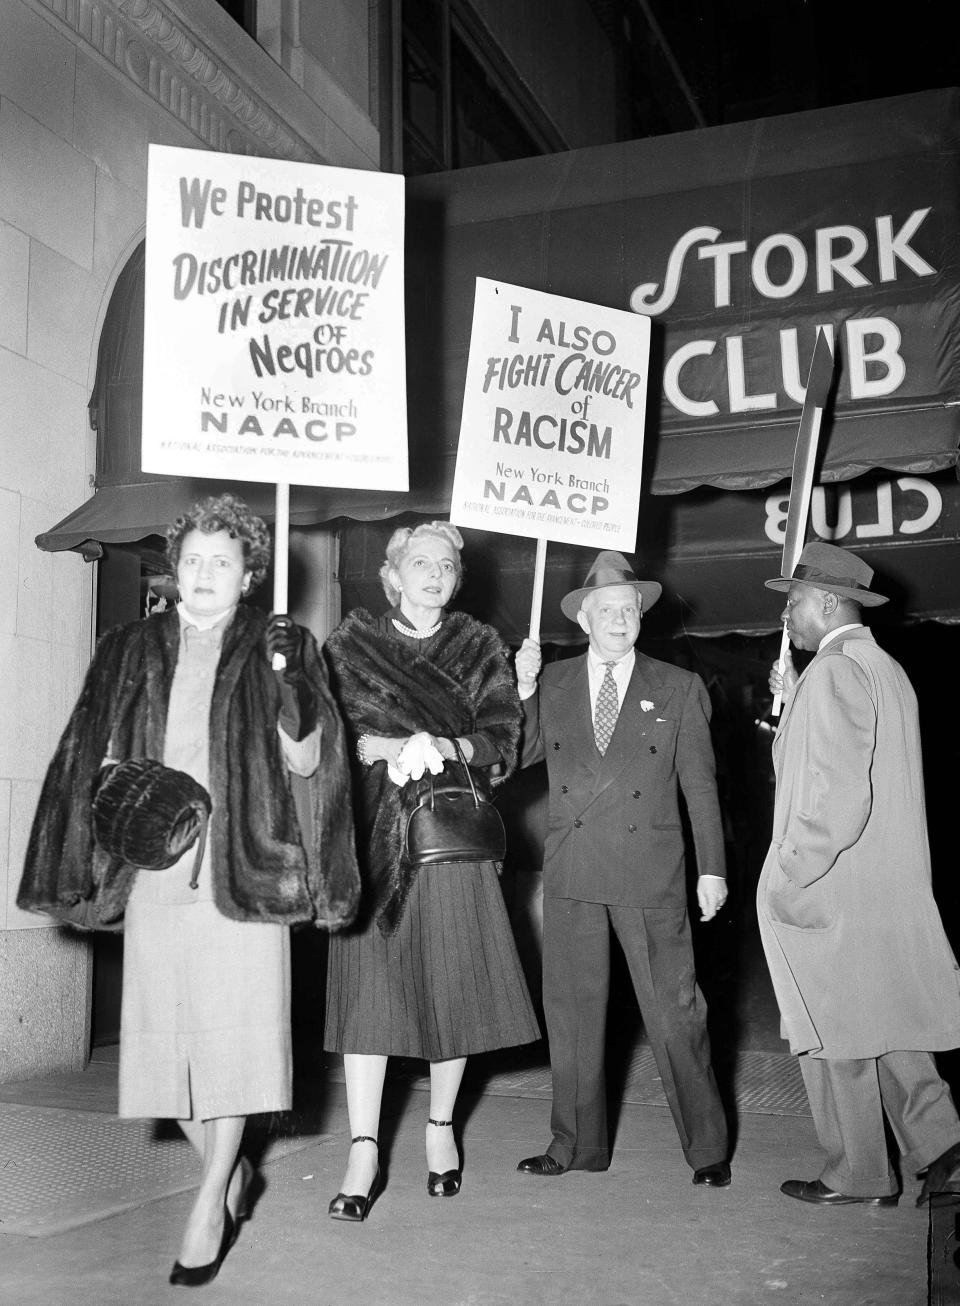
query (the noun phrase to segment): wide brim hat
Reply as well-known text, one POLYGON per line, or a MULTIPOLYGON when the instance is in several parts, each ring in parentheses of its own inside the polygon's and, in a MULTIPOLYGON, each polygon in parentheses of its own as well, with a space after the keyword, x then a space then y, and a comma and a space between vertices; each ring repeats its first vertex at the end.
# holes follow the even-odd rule
POLYGON ((588 573, 584 585, 567 593, 561 601, 561 610, 570 620, 575 621, 584 599, 590 593, 603 587, 629 585, 640 593, 642 612, 647 613, 661 596, 662 586, 656 581, 640 581, 622 554, 614 551, 603 551, 597 555, 588 573))
POLYGON ((799 582, 851 599, 864 606, 877 606, 887 602, 888 598, 870 589, 874 573, 872 568, 856 555, 845 549, 815 540, 804 547, 792 576, 783 576, 765 581, 765 586, 771 590, 788 591, 792 583, 799 582))

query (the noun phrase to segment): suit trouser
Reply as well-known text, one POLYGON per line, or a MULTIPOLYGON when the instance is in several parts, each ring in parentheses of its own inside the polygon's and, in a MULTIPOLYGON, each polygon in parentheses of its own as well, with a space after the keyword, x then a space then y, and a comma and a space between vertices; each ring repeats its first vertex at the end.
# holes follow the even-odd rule
POLYGON ((727 1159, 727 1124, 711 1066, 705 1002, 696 983, 687 908, 649 910, 546 897, 544 901, 544 933, 543 994, 553 1080, 552 1140, 547 1153, 567 1168, 599 1170, 609 1166, 604 1058, 606 1017, 610 972, 610 926, 623 948, 667 1100, 688 1162, 695 1170, 727 1159))
POLYGON ((816 1058, 805 1054, 798 1057, 818 1137, 828 1157, 819 1177, 827 1187, 850 1196, 882 1196, 898 1192, 898 1183, 888 1155, 884 1125, 885 1112, 903 1158, 904 1173, 917 1173, 960 1139, 960 1123, 948 1088, 937 1071, 932 1054, 921 1051, 893 1051, 879 1057, 855 1060, 816 1058))

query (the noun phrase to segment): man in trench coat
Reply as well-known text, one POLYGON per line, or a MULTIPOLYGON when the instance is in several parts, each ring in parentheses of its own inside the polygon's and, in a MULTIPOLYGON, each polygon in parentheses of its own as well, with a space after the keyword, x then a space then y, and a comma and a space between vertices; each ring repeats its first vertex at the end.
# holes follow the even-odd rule
POLYGON ((518 685, 525 712, 522 766, 546 758, 549 783, 549 826, 544 849, 543 991, 553 1079, 552 1140, 545 1153, 519 1162, 520 1172, 551 1177, 571 1169, 604 1170, 609 1166, 604 1065, 604 1031, 609 981, 611 928, 623 947, 665 1093, 695 1183, 720 1188, 730 1183, 726 1121, 711 1066, 705 1003, 696 981, 688 918, 679 794, 682 788, 696 848, 701 919, 711 919, 726 899, 724 848, 709 727, 710 703, 700 677, 634 651, 642 616, 661 595, 659 583, 638 580, 621 554, 607 550, 598 555, 583 586, 566 595, 560 607, 590 637, 588 654, 546 667, 538 690, 540 646, 528 639, 517 654, 518 685), (605 700, 604 675, 616 685, 612 704, 605 700))
POLYGON ((788 593, 782 618, 793 646, 816 654, 798 679, 790 654, 770 674, 770 688, 783 694, 784 708, 773 746, 776 787, 772 840, 757 888, 761 935, 782 1018, 782 1032, 799 1060, 825 1162, 817 1180, 787 1180, 780 1188, 785 1195, 819 1205, 895 1205, 900 1189, 886 1150, 884 1112, 904 1158, 903 1172, 927 1173, 918 1205, 932 1192, 960 1185, 960 1124, 948 1088, 937 1072, 932 1052, 960 1046, 960 975, 932 896, 916 697, 902 668, 879 647, 862 621, 861 608, 887 601, 870 588, 873 570, 848 550, 815 541, 805 547, 793 576, 766 581, 767 587, 788 593))

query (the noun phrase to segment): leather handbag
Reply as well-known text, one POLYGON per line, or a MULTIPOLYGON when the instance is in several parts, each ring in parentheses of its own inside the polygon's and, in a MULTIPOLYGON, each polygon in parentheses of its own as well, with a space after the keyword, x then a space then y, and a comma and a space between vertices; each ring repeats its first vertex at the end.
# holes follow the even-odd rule
POLYGON ((194 844, 198 843, 190 887, 197 888, 212 801, 206 789, 185 772, 170 768, 154 760, 143 758, 108 765, 101 771, 92 806, 93 826, 96 841, 103 850, 130 865, 145 870, 165 870, 180 859, 194 844))
POLYGON ((506 849, 506 837, 502 818, 484 791, 476 784, 458 743, 454 740, 458 761, 445 764, 443 772, 436 776, 427 774, 416 782, 415 806, 407 818, 404 836, 404 854, 413 866, 452 862, 503 861, 506 849))

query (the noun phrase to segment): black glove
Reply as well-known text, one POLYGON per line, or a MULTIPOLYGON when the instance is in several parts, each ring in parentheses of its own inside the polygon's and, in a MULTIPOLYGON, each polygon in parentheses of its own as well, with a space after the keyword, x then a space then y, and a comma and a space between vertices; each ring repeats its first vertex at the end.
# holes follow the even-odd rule
POLYGON ((300 741, 312 732, 317 723, 317 705, 314 693, 305 673, 304 662, 305 632, 287 614, 272 614, 268 622, 266 640, 268 654, 272 662, 274 654, 280 653, 285 659, 285 667, 276 672, 281 700, 280 725, 294 741, 300 741))
POLYGON ((287 614, 272 614, 268 621, 266 637, 267 650, 272 662, 274 655, 278 653, 283 655, 286 664, 283 670, 284 678, 291 682, 304 674, 303 660, 304 630, 287 614))

